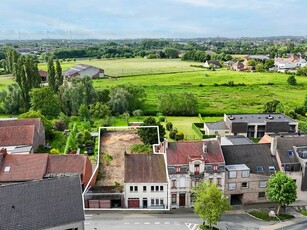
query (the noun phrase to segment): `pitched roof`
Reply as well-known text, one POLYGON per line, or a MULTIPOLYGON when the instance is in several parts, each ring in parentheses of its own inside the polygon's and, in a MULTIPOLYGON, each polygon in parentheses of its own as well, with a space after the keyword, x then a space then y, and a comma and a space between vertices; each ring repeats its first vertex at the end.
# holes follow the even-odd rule
POLYGON ((0 127, 17 126, 23 126, 30 125, 34 125, 38 133, 42 124, 42 122, 40 118, 27 118, 25 119, 14 119, 4 120, 0 120, 0 127))
POLYGON ((244 164, 250 168, 250 172, 255 174, 258 173, 261 175, 271 175, 272 171, 269 170, 269 166, 274 166, 276 170, 280 170, 275 157, 271 155, 270 146, 269 144, 250 144, 248 145, 240 145, 222 146, 222 150, 224 155, 226 165, 231 165, 244 164), (261 172, 257 172, 257 167, 262 166, 264 170, 261 172))
POLYGON ((29 154, 21 155, 7 154, 4 158, 2 166, 0 170, 0 182, 13 182, 35 180, 41 179, 45 176, 47 166, 48 158, 48 154, 29 154), (9 168, 9 171, 5 170, 9 168))
POLYGON ((294 151, 293 146, 307 146, 307 137, 305 136, 299 137, 301 136, 297 136, 293 137, 276 137, 277 139, 277 150, 280 157, 281 163, 298 163, 299 161, 296 157, 290 156, 289 157, 288 151, 290 150, 294 151))
POLYGON ((184 142, 172 142, 168 144, 168 147, 166 151, 167 155, 167 159, 168 165, 176 165, 189 164, 189 157, 192 158, 202 158, 204 159, 206 163, 211 163, 224 162, 224 160, 220 146, 219 142, 216 140, 206 140, 206 141, 184 142), (204 154, 204 144, 206 144, 206 154, 204 154))
POLYGON ((194 142, 172 142, 168 143, 168 147, 166 151, 167 157, 167 161, 168 165, 177 165, 188 164, 189 162, 189 156, 192 156, 197 157, 195 156, 201 157, 203 153, 203 141, 198 141, 194 142))
POLYGON ((87 157, 83 155, 54 155, 50 154, 47 169, 47 173, 61 173, 65 172, 74 173, 82 173, 85 166, 87 157))
POLYGON ((222 66, 218 60, 207 60, 207 63, 210 64, 208 65, 213 64, 217 66, 221 66, 220 67, 222 66))
POLYGON ((0 127, 0 146, 7 146, 26 145, 33 145, 36 130, 34 125, 26 125, 24 126, 16 126, 0 127))
POLYGON ((1 229, 17 229, 15 230, 27 229, 36 230, 62 226, 68 224, 84 221, 84 216, 80 181, 79 177, 62 177, 60 178, 50 179, 0 186, 0 217, 1 229))
POLYGON ((167 183, 166 168, 163 154, 125 154, 125 178, 124 182, 127 183, 167 183))
POLYGON ((48 72, 43 70, 39 70, 39 75, 42 77, 47 77, 48 76, 48 72))
POLYGON ((228 135, 230 136, 221 137, 221 145, 237 145, 248 144, 252 144, 255 142, 253 142, 248 138, 242 135, 238 135, 234 136, 232 135, 228 135))

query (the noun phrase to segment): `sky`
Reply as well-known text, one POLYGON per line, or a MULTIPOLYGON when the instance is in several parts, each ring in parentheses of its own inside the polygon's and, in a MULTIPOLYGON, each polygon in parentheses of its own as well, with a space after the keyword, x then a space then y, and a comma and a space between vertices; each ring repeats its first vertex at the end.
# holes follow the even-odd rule
POLYGON ((49 39, 107 39, 162 38, 182 38, 227 37, 231 38, 246 37, 281 36, 307 36, 307 0, 48 0, 1 0, 0 7, 0 39, 11 39, 18 40, 51 38, 49 39))

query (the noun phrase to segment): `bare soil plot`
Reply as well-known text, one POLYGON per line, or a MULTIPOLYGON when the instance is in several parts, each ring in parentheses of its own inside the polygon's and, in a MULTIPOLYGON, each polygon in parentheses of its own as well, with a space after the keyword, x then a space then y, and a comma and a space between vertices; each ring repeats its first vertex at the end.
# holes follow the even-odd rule
POLYGON ((125 171, 124 164, 125 160, 124 159, 125 151, 130 154, 130 149, 131 145, 136 144, 143 144, 135 130, 128 130, 120 131, 109 131, 104 134, 101 138, 100 163, 100 172, 103 178, 97 182, 97 186, 114 186, 116 182, 123 186, 124 182, 124 169, 125 171), (104 157, 105 154, 110 154, 113 158, 108 165, 104 157))

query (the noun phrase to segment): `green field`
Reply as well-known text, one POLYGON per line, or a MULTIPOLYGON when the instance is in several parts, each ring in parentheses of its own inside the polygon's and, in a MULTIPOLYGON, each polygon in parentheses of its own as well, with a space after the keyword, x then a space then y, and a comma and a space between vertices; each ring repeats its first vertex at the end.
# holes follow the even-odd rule
MULTIPOLYGON (((124 76, 141 75, 150 74, 169 73, 173 73, 193 71, 200 71, 204 70, 200 68, 190 67, 190 65, 199 65, 202 63, 190 62, 184 62, 179 59, 155 59, 133 58, 128 59, 107 59, 97 60, 99 59, 91 60, 86 59, 68 62, 62 62, 61 65, 63 70, 67 69, 77 64, 85 64, 95 66, 101 68, 105 70, 105 74, 109 76, 124 76)), ((39 69, 47 70, 47 67, 46 63, 39 64, 39 69)))
POLYGON ((0 92, 3 88, 5 90, 7 89, 7 85, 8 85, 14 82, 14 78, 6 75, 0 75, 0 92))

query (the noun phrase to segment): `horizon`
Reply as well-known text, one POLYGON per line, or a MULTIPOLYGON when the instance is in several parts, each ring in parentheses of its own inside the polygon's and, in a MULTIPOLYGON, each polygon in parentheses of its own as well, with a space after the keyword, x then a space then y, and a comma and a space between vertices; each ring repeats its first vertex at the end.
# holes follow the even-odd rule
POLYGON ((248 0, 244 1, 234 0, 230 3, 226 0, 217 0, 213 2, 206 0, 158 0, 154 2, 146 0, 116 0, 112 1, 90 0, 86 1, 74 0, 45 2, 41 0, 28 0, 21 2, 17 0, 3 0, 1 4, 2 12, 0 16, 0 40, 58 40, 62 39, 69 40, 116 40, 139 39, 184 39, 207 38, 250 38, 273 37, 296 36, 307 37, 307 17, 298 18, 297 15, 304 15, 307 5, 307 1, 301 0, 285 0, 281 3, 277 0, 260 0, 256 1, 248 0))

